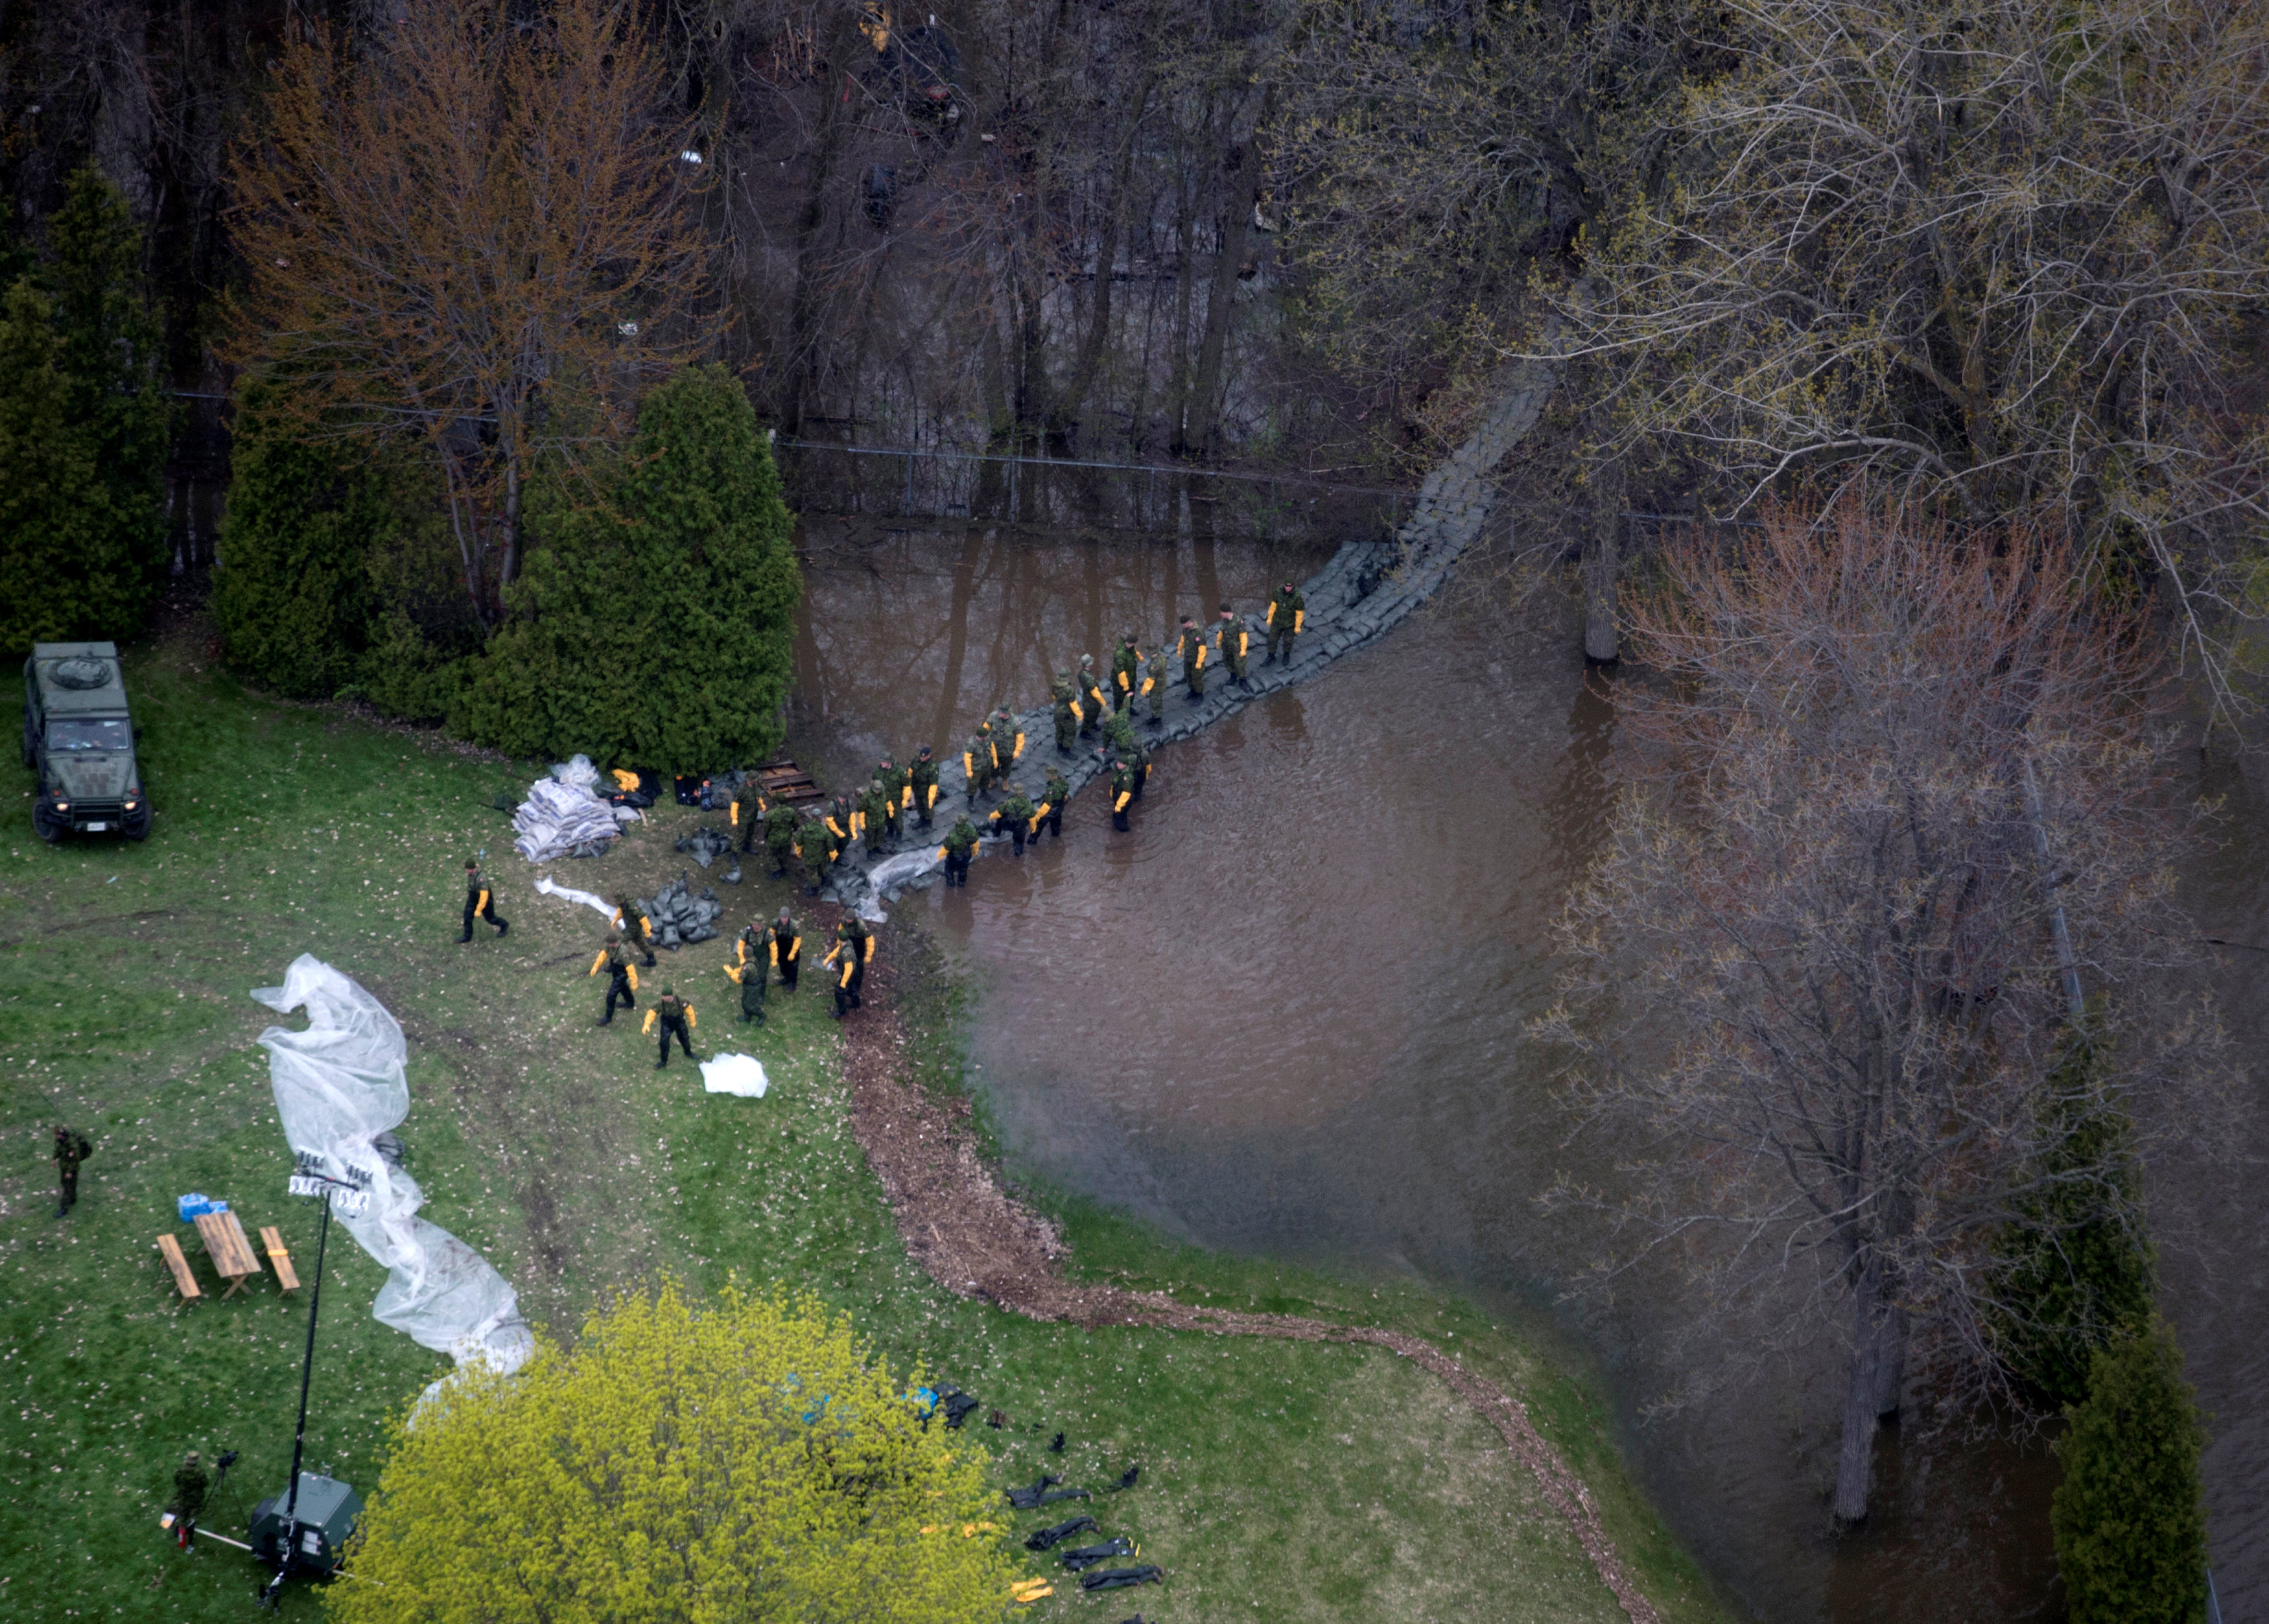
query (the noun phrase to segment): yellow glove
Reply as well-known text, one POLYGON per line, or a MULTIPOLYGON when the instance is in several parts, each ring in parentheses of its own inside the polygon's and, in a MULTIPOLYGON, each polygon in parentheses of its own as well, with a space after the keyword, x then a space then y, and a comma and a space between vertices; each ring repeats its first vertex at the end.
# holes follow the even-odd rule
POLYGON ((620 769, 611 770, 611 775, 617 781, 621 791, 630 793, 637 789, 639 781, 637 773, 620 769))
POLYGON ((642 1035, 650 1034, 658 1017, 658 1010, 650 1008, 646 1015, 641 1029, 642 1035))
POLYGON ((1127 690, 1130 687, 1128 673, 1123 670, 1115 674, 1115 680, 1123 691, 1127 690))
POLYGON ((871 934, 864 939, 864 962, 870 962, 876 948, 876 938, 871 934))
POLYGON ((487 909, 490 898, 490 892, 484 889, 479 894, 478 901, 476 909, 476 914, 483 912, 487 909))
POLYGON ((852 978, 855 965, 852 961, 846 960, 842 966, 839 985, 847 988, 852 978))
POLYGON ((1014 747, 1012 750, 1011 763, 1021 757, 1021 751, 1024 746, 1026 735, 1020 730, 1016 735, 1014 747))
POLYGON ((940 861, 945 861, 949 856, 949 849, 942 845, 939 849, 938 855, 940 861))
POLYGON ((638 968, 634 965, 625 965, 625 971, 629 984, 633 993, 637 991, 639 985, 638 968))
POLYGON ((965 769, 965 774, 973 779, 974 776, 973 759, 973 751, 965 750, 964 755, 965 769))
POLYGON ((914 802, 913 784, 909 782, 905 786, 900 804, 902 808, 912 808, 914 802))
POLYGON ((1075 721, 1083 725, 1084 720, 1084 712, 1083 706, 1076 701, 1070 701, 1068 707, 1075 721))
POLYGON ((1303 630, 1304 616, 1304 609, 1296 610, 1293 630, 1296 636, 1303 630))
POLYGON ((1198 643, 1194 668, 1201 670, 1206 661, 1208 648, 1205 643, 1201 640, 1198 643))
POLYGON ((602 948, 595 956, 590 971, 586 973, 589 976, 595 976, 599 970, 606 963, 607 954, 602 948))
POLYGON ((933 808, 940 787, 935 784, 928 785, 928 794, 926 808, 933 808))
POLYGON ((689 1030, 698 1030, 698 1015, 691 1004, 685 1006, 685 1011, 689 1030))
POLYGON ((728 962, 723 967, 731 979, 737 983, 741 980, 741 971, 733 963, 728 962))
POLYGON ((1249 633, 1240 630, 1238 636, 1238 654, 1240 659, 1247 657, 1249 651, 1249 633))
POLYGON ((731 825, 737 827, 738 821, 739 803, 736 799, 728 806, 729 820, 731 825))
POLYGON ((1122 812, 1132 798, 1131 792, 1121 792, 1117 798, 1112 808, 1114 813, 1122 812))
POLYGON ((1277 612, 1278 605, 1276 600, 1272 599, 1268 607, 1267 616, 1264 623, 1265 626, 1273 629, 1274 616, 1277 612))
POLYGON ((779 963, 780 954, 778 943, 776 940, 770 946, 770 962, 773 966, 777 966, 779 963))
MULTIPOLYGON (((792 961, 795 958, 800 947, 801 936, 792 939, 789 948, 787 956, 792 961)), ((777 943, 774 949, 777 951, 777 943)))

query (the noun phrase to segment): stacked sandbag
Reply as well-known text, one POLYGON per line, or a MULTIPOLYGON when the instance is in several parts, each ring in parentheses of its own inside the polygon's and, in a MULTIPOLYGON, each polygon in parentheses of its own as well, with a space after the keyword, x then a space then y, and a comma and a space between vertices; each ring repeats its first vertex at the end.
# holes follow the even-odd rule
POLYGON ((574 763, 552 768, 552 775, 531 784, 527 798, 514 812, 515 849, 530 862, 543 862, 561 857, 595 857, 604 853, 620 831, 615 808, 595 792, 596 776, 586 757, 578 756, 574 763), (589 774, 588 779, 573 770, 577 764, 589 774))
POLYGON ((638 899, 653 928, 655 946, 673 949, 714 939, 719 934, 713 923, 725 911, 713 890, 705 886, 698 897, 691 895, 684 875, 662 887, 652 899, 638 899))

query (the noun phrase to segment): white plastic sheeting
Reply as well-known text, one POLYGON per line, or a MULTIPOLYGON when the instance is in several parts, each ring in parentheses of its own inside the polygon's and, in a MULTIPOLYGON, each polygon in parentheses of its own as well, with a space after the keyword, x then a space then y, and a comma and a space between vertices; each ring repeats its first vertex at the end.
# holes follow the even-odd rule
POLYGON ((616 910, 614 906, 594 893, 558 884, 548 875, 538 878, 534 886, 537 892, 555 897, 571 903, 578 903, 595 910, 611 922, 616 910))
POLYGON ((252 997, 282 1014, 306 1007, 311 1023, 304 1032, 270 1026, 257 1040, 270 1052, 271 1084, 283 1130, 302 1168, 347 1182, 366 1193, 367 1202, 354 1213, 335 1206, 334 1217, 389 1274, 373 1304, 373 1318, 430 1348, 448 1353, 462 1364, 478 1359, 508 1374, 534 1353, 533 1338, 509 1284, 468 1244, 415 1214, 424 1198, 416 1182, 378 1152, 375 1139, 407 1117, 406 1044, 400 1026, 379 1001, 352 979, 309 954, 292 961, 282 987, 256 989, 252 997))
POLYGON ((762 1065, 751 1056, 735 1053, 719 1055, 699 1063, 706 1089, 712 1093, 723 1093, 749 1097, 763 1098, 769 1085, 762 1065))
MULTIPOLYGON (((926 845, 893 856, 875 866, 868 874, 868 891, 858 907, 861 917, 873 922, 883 922, 887 917, 882 906, 882 899, 888 891, 904 886, 942 867, 940 845, 926 845)), ((1009 835, 980 835, 976 856, 994 847, 1009 842, 1009 835)))

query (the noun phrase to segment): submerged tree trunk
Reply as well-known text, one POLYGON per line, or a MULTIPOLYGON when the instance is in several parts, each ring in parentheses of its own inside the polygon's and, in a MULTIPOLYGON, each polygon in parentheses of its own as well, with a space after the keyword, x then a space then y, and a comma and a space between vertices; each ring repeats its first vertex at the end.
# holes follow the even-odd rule
POLYGON ((1616 613, 1624 485, 1619 467, 1611 467, 1593 481, 1592 511, 1583 545, 1582 574, 1585 617, 1584 650, 1586 659, 1600 664, 1614 663, 1619 660, 1619 635, 1616 613))
POLYGON ((1851 1524, 1866 1520, 1870 1497, 1874 1441, 1880 1424, 1886 1363, 1890 1360, 1898 1321, 1903 1318, 1886 1303, 1880 1263, 1864 1265, 1854 1289, 1853 1342, 1833 1505, 1834 1516, 1839 1524, 1851 1524))

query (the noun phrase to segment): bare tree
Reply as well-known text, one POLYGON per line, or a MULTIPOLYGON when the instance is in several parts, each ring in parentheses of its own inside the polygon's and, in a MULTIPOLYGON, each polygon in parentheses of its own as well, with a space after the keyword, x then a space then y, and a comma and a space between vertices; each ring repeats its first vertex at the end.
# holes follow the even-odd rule
POLYGON ((2076 536, 2087 568, 2165 586, 2188 658, 2200 660, 2219 707, 2232 703, 2233 613, 2250 610, 2248 557, 2269 515, 2269 453, 2254 406, 2253 330, 2269 279, 2269 11, 2207 0, 1993 0, 1950 11, 1891 0, 1735 0, 1727 15, 1740 66, 1693 91, 1666 128, 1667 185, 1630 189, 1585 262, 1588 285, 1554 301, 1601 369, 1605 455, 1652 454, 1693 472, 1724 511, 1740 511, 1797 476, 1871 482, 1984 522, 2027 515, 2076 536))
POLYGON ((440 462, 467 594, 485 624, 518 568, 522 499, 538 459, 623 432, 640 374, 693 342, 676 322, 702 276, 700 244, 681 205, 706 167, 685 139, 690 122, 663 115, 656 61, 628 4, 562 0, 529 23, 502 1, 404 0, 377 51, 359 56, 320 25, 296 35, 281 53, 262 130, 235 157, 236 240, 248 269, 248 293, 233 312, 236 358, 262 369, 316 432, 417 436, 440 462))
MULTIPOLYGON (((2046 535, 1962 539, 1844 503, 1817 524, 1784 512, 1725 557, 1702 543, 1669 550, 1661 590, 1630 610, 1630 644, 1661 680, 1624 689, 1623 716, 1666 769, 1625 794, 1608 844, 1563 918, 1563 999, 1537 1029, 1572 1054, 1568 1087, 1586 1119, 1635 1140, 1629 1199, 1565 1186, 1554 1199, 1608 1206, 1640 1253, 1667 1247, 1698 1272, 1711 1303, 1770 1306, 1795 1344, 1840 1336, 1849 1358, 1834 1510, 1846 1521, 1865 1516, 1877 1416, 1897 1404, 1907 1348, 1942 1377, 1996 1386, 1995 1327, 2026 1308, 1996 1295, 1995 1241, 2053 1177, 2128 1204, 2132 1169, 2075 1153, 2086 1110, 2044 1110, 2075 976, 2114 995, 2164 957, 2173 937, 2169 863, 2185 822, 2162 775, 2150 718, 2152 666, 2134 631, 2081 595, 2065 544, 2046 535)), ((2117 1052, 2154 1087, 2140 1144, 2168 1130, 2182 1069, 2168 1046, 2211 1043, 2162 1001, 2140 1000, 2117 1052)))

